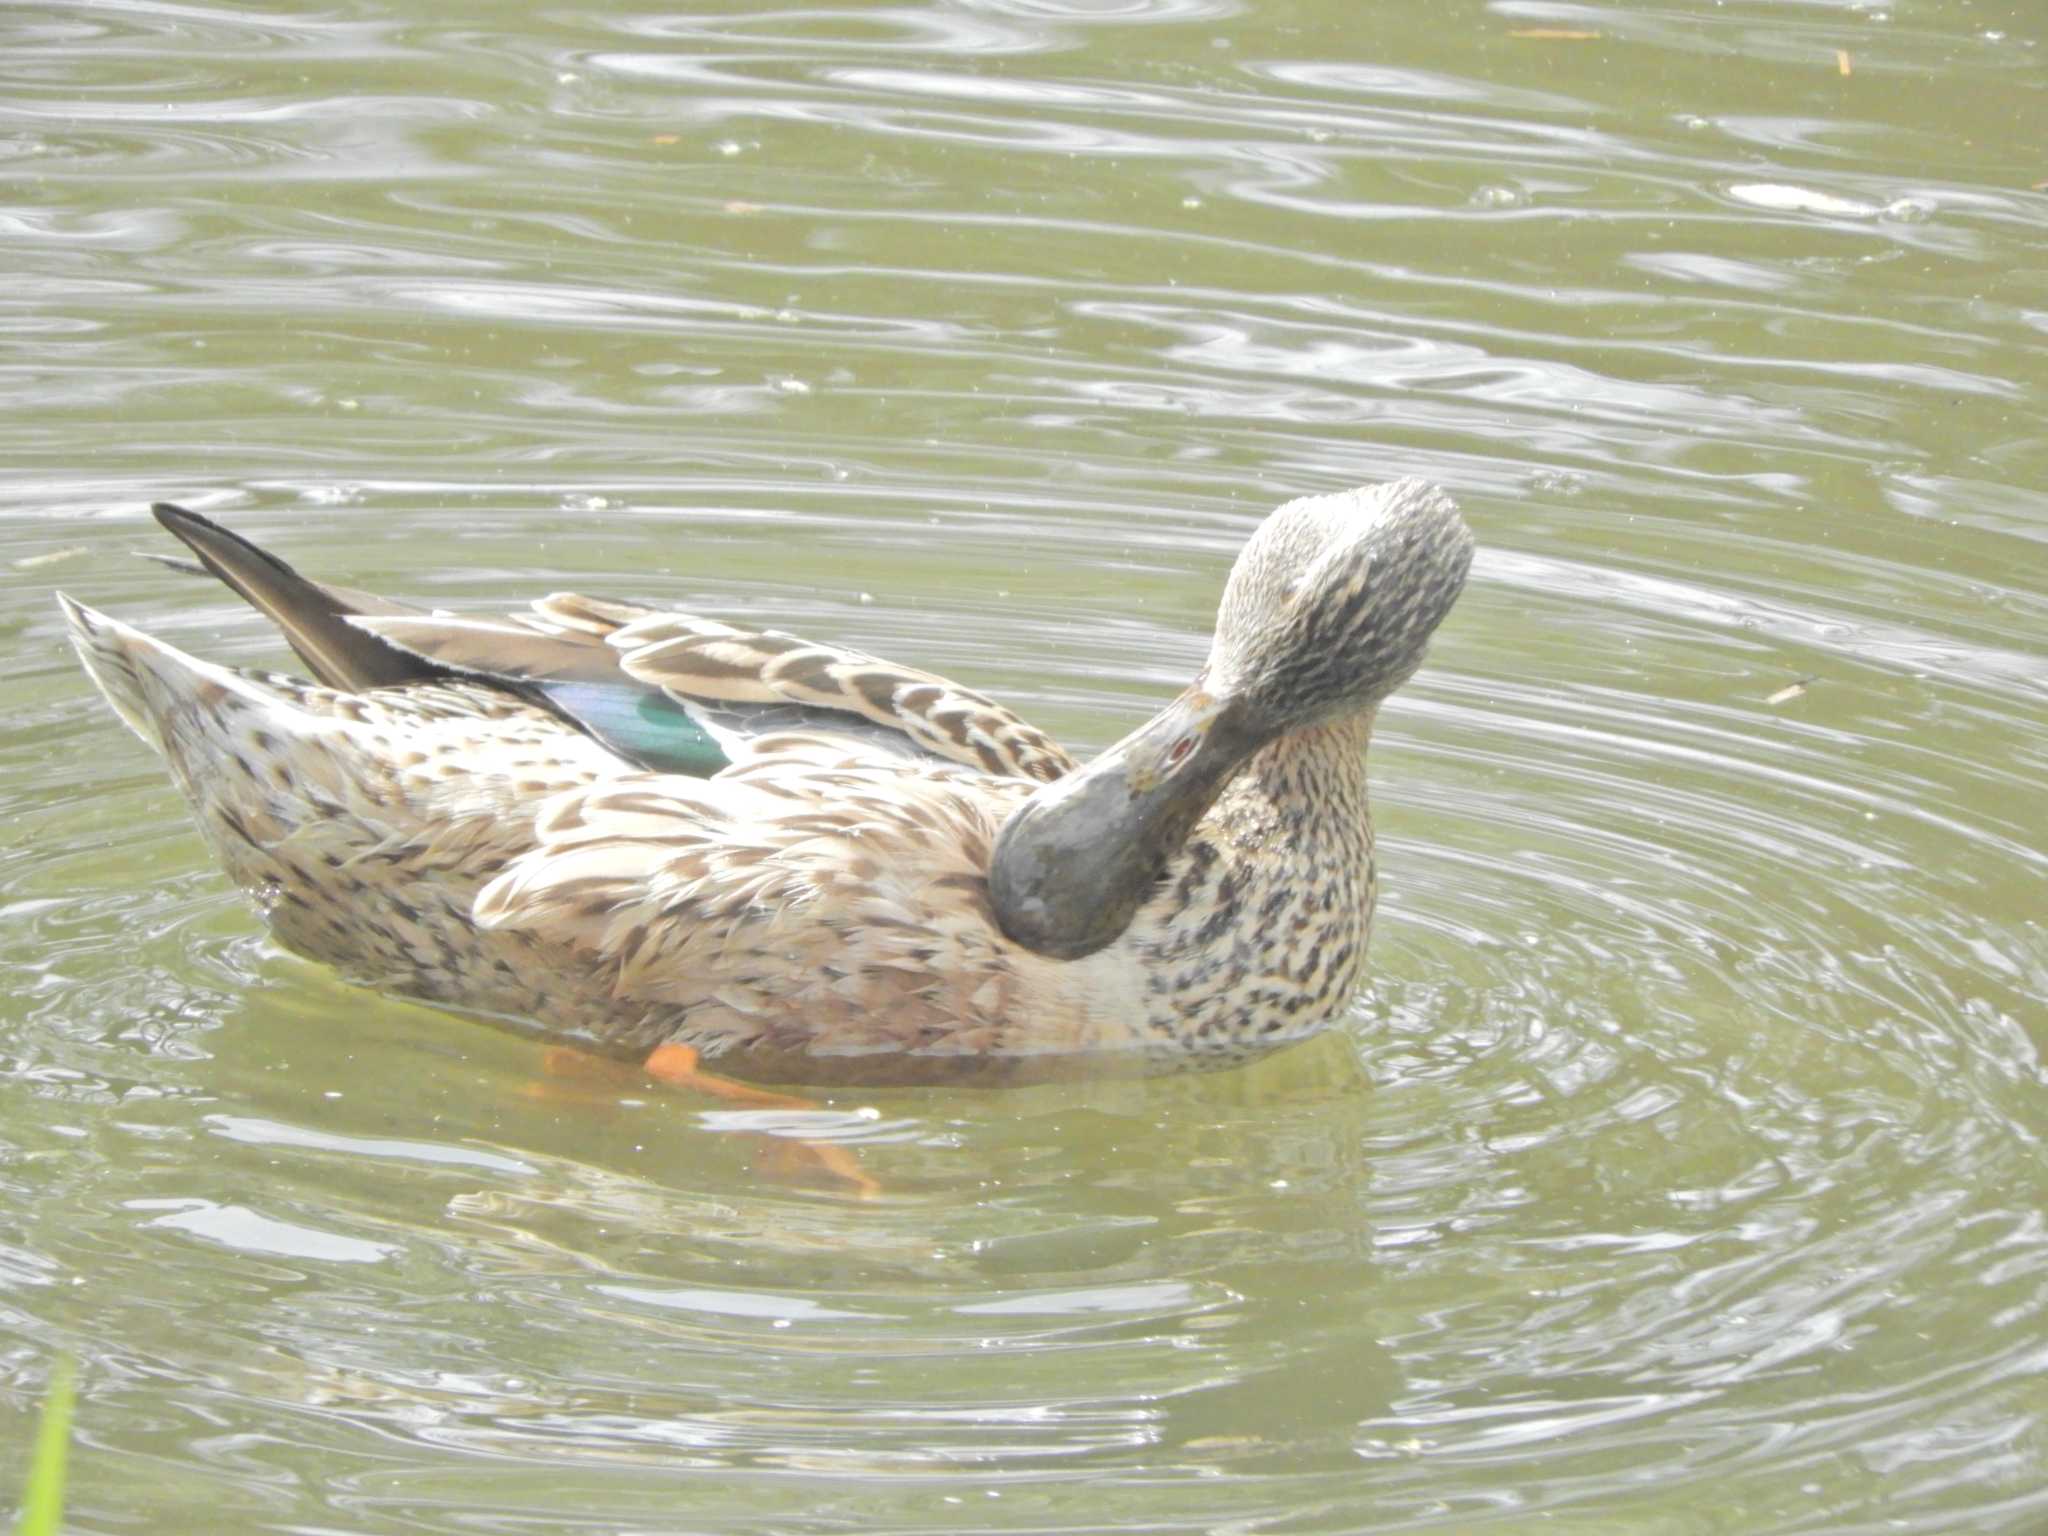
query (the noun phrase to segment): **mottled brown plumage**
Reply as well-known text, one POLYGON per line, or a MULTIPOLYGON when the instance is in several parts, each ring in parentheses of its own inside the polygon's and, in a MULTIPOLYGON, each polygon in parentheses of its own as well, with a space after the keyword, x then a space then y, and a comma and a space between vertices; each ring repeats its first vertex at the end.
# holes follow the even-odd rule
POLYGON ((1362 978, 1375 887, 1364 765, 1373 710, 1411 671, 1463 580, 1471 543, 1447 496, 1408 482, 1288 504, 1262 525, 1233 571, 1209 663, 1180 700, 1086 767, 995 702, 943 679, 834 647, 604 600, 557 594, 510 619, 453 619, 314 584, 192 513, 159 511, 212 569, 275 617, 322 683, 210 665, 64 599, 80 656, 121 718, 164 754, 227 874, 252 895, 280 943, 376 988, 496 1015, 633 1056, 681 1043, 746 1076, 805 1081, 1016 1078, 1228 1062, 1316 1032, 1340 1012, 1362 978))

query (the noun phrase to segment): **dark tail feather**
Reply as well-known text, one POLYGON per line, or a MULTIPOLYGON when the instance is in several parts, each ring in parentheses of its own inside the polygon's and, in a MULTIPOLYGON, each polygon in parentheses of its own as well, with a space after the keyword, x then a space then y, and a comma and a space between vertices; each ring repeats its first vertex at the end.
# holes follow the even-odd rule
POLYGON ((155 551, 133 550, 131 554, 182 574, 201 577, 211 577, 213 573, 197 561, 155 551))
POLYGON ((273 621, 318 680, 331 687, 353 691, 446 678, 449 670, 403 651, 347 622, 350 614, 407 612, 402 605, 312 582, 257 546, 198 514, 169 503, 156 503, 151 508, 158 521, 193 551, 201 565, 273 621))

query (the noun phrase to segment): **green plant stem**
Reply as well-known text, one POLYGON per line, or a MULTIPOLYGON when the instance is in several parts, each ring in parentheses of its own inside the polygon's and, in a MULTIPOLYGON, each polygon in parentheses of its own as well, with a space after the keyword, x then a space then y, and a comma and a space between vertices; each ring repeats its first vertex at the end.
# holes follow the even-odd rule
POLYGON ((74 1365, 69 1358, 61 1358, 53 1367, 40 1421, 21 1512, 15 1526, 15 1536, 59 1536, 74 1395, 74 1365))

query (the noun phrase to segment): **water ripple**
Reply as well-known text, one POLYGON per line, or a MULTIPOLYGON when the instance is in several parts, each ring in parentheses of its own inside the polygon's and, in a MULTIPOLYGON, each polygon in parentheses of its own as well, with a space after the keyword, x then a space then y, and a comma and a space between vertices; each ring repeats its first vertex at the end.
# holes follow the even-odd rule
POLYGON ((1213 1529, 1521 1531, 1538 1522, 1684 1531, 1730 1507, 1754 1530, 2028 1530, 2043 1514, 2048 1244, 2040 779, 2048 772, 2048 591, 2041 583, 2040 173, 2015 133, 2038 48, 1944 4, 1884 20, 1864 7, 1499 4, 1457 28, 1213 0, 969 0, 968 4, 453 18, 410 9, 254 12, 121 0, 17 27, 0 148, 21 192, 0 215, 11 280, 0 298, 0 614, 18 651, 0 743, 0 949, 14 1001, 0 1036, 0 1331, 20 1384, 58 1347, 84 1356, 94 1412, 89 1518, 402 1531, 645 1530, 689 1518, 717 1530, 1213 1529), (58 636, 53 582, 223 660, 273 661, 276 645, 219 590, 128 558, 157 496, 191 497, 316 573, 459 607, 575 585, 818 633, 963 676, 1095 748, 1193 675, 1231 553, 1277 500, 1407 472, 1448 483, 1483 541, 1470 591, 1374 744, 1385 892, 1372 984, 1340 1031, 1243 1073, 983 1095, 906 1091, 765 1117, 645 1093, 565 1099, 521 1038, 353 991, 273 950, 208 866, 169 786, 88 695, 58 636), (846 1146, 885 1186, 858 1209, 787 1172, 792 1137, 846 1146))

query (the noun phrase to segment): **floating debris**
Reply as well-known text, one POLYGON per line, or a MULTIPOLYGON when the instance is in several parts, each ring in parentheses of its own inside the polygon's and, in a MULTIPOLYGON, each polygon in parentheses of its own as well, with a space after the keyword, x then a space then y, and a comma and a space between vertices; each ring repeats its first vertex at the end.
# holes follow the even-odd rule
POLYGON ((1743 183, 1728 186, 1728 195, 1744 203, 1774 211, 1810 213, 1834 216, 1866 218, 1877 216, 1882 210, 1875 204, 1842 197, 1808 188, 1774 183, 1743 183))
POLYGON ((1803 696, 1807 691, 1807 685, 1816 679, 1810 676, 1798 680, 1779 689, 1766 698, 1765 703, 1770 706, 1778 706, 1803 696))
POLYGON ((23 557, 12 561, 13 569, 24 570, 55 564, 87 553, 87 546, 72 546, 23 557))

